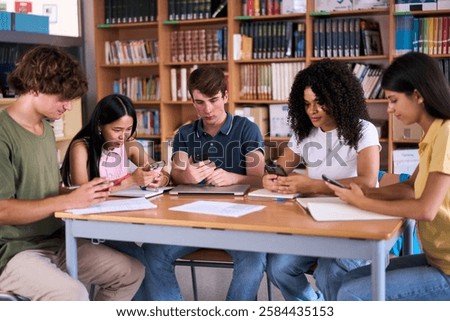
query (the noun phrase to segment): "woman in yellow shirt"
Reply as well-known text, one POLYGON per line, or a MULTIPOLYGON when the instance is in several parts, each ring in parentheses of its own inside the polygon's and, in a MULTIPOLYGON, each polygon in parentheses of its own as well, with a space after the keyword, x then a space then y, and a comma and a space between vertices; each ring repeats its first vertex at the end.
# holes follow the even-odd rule
MULTIPOLYGON (((370 188, 360 187, 354 183, 350 184, 351 189, 345 189, 329 185, 342 200, 363 209, 417 220, 419 236, 423 248, 424 254, 399 257, 392 260, 387 268, 386 277, 386 300, 450 300, 450 117, 450 91, 448 83, 436 60, 422 53, 411 52, 395 59, 385 72, 382 79, 382 86, 388 101, 388 112, 391 113, 406 125, 417 123, 422 127, 424 134, 419 144, 419 164, 410 179, 406 182, 380 188, 370 188)), ((346 275, 337 295, 338 300, 370 300, 370 266, 354 270, 346 275)))

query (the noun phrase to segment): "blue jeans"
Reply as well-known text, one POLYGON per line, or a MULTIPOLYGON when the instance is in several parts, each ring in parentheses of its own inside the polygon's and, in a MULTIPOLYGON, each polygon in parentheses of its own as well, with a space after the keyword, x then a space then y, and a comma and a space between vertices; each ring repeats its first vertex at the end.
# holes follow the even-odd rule
POLYGON ((362 265, 367 264, 367 262, 363 260, 337 259, 321 258, 306 256, 301 256, 282 254, 268 254, 267 261, 267 274, 272 283, 279 288, 285 300, 292 301, 299 300, 303 301, 330 300, 335 300, 335 294, 341 283, 342 279, 347 272, 362 265), (314 277, 316 280, 316 285, 319 291, 315 291, 304 274, 317 262, 317 265, 314 271, 314 277))
MULTIPOLYGON (((417 301, 422 301, 431 300, 435 301, 450 300, 450 275, 446 275, 441 271, 429 265, 424 254, 405 256, 392 259, 386 270, 386 300, 417 301)), ((371 300, 371 287, 370 266, 355 269, 346 275, 339 290, 337 297, 338 300, 371 300)))
POLYGON ((109 241, 109 240, 104 243, 108 246, 128 255, 137 259, 145 266, 145 275, 144 280, 135 295, 132 300, 135 301, 142 301, 149 300, 151 294, 150 289, 145 281, 151 277, 148 269, 146 263, 147 262, 146 255, 143 248, 139 246, 134 242, 114 241, 109 241))
MULTIPOLYGON (((174 262, 179 258, 193 252, 201 248, 170 245, 148 244, 143 245, 147 261, 145 265, 149 271, 150 277, 143 280, 150 289, 150 300, 164 300, 166 301, 183 299, 176 279, 174 262)), ((233 259, 234 267, 232 279, 227 293, 226 300, 231 300, 236 301, 241 300, 255 300, 256 298, 266 265, 266 253, 249 252, 226 250, 233 259)))

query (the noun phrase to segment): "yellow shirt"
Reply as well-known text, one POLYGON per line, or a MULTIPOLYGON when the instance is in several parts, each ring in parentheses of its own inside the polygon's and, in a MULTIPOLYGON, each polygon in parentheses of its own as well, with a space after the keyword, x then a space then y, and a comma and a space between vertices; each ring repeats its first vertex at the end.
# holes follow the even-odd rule
MULTIPOLYGON (((422 194, 426 184, 429 172, 438 172, 450 175, 450 121, 444 121, 441 119, 436 119, 432 124, 428 131, 419 144, 419 169, 417 177, 415 181, 415 197, 419 198, 422 194)), ((418 221, 418 226, 419 234, 424 252, 430 265, 438 268, 446 274, 450 275, 450 189, 446 195, 442 203, 434 220, 430 222, 422 221, 418 221)))

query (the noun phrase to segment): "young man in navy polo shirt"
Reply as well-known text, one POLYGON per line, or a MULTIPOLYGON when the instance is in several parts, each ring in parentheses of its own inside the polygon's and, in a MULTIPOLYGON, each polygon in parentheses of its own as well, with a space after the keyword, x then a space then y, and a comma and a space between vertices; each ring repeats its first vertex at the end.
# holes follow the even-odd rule
MULTIPOLYGON (((175 184, 208 184, 216 186, 225 186, 237 184, 249 184, 255 187, 259 187, 264 173, 264 147, 262 135, 257 126, 246 118, 232 115, 224 110, 228 99, 228 94, 226 81, 223 71, 217 67, 204 66, 193 71, 189 77, 188 88, 199 119, 191 124, 183 126, 175 136, 172 169, 172 179, 175 184)), ((152 300, 183 300, 176 278, 174 270, 174 262, 178 258, 198 250, 198 248, 168 245, 144 244, 148 266, 153 276, 150 280, 144 280, 150 290, 152 300)), ((265 268, 266 254, 261 253, 226 250, 233 257, 234 267, 233 276, 226 299, 231 300, 255 300, 265 268)))

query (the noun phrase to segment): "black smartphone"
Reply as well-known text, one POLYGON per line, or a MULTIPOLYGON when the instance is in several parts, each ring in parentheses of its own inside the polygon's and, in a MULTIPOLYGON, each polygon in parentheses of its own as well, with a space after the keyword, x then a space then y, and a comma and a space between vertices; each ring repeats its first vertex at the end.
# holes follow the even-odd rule
POLYGON ((322 175, 323 180, 324 180, 329 183, 339 187, 349 189, 349 187, 335 180, 330 178, 323 174, 322 175))
POLYGON ((282 166, 281 166, 277 164, 266 164, 265 167, 266 171, 270 174, 274 174, 280 176, 288 176, 288 175, 282 166))

